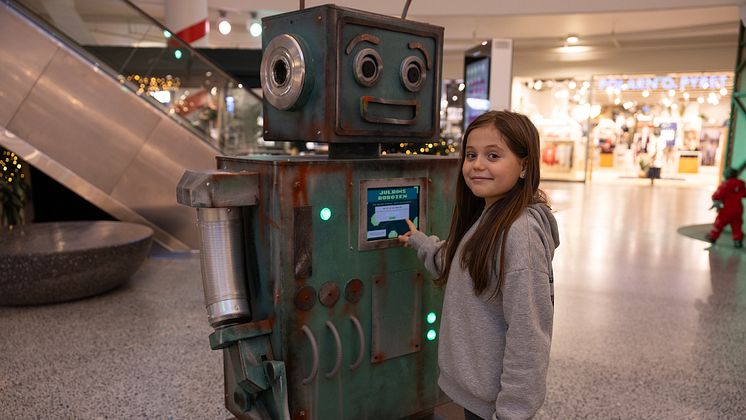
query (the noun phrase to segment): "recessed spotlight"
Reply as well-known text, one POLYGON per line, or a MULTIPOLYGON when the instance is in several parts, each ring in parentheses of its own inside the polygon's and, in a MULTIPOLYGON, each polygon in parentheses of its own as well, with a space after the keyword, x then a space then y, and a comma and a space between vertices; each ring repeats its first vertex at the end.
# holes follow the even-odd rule
POLYGON ((259 37, 262 33, 262 29, 263 29, 261 24, 257 18, 257 12, 252 11, 250 14, 250 19, 248 25, 248 30, 250 34, 254 37, 259 37))
POLYGON ((231 23, 227 20, 226 16, 226 12, 222 10, 219 11, 218 28, 219 32, 223 35, 227 35, 231 32, 232 28, 231 23))

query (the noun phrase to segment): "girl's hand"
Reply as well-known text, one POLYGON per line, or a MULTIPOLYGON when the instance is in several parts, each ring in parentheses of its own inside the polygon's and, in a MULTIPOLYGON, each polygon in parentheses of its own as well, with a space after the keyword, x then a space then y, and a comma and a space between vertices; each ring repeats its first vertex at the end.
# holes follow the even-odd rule
POLYGON ((410 246, 408 245, 409 239, 410 237, 413 232, 417 232, 417 228, 411 220, 407 218, 405 220, 409 228, 409 232, 406 232, 405 234, 398 236, 398 238, 399 242, 403 243, 405 247, 410 246))

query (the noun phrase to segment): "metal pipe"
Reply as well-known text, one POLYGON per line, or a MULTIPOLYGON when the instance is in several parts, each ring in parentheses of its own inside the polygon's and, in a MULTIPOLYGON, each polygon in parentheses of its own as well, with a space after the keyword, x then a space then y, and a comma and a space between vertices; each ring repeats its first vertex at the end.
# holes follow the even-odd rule
POLYGON ((237 206, 227 208, 197 208, 198 227, 201 245, 201 263, 205 303, 208 314, 208 320, 211 326, 216 327, 238 319, 246 319, 251 317, 246 285, 246 272, 244 260, 241 211, 237 206))

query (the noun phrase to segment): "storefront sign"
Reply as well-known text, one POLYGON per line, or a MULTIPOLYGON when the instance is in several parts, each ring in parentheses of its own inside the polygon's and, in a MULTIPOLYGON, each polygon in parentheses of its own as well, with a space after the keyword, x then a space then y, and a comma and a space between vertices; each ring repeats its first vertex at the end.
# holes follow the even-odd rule
POLYGON ((652 90, 663 89, 668 90, 672 89, 676 90, 699 89, 719 89, 727 87, 728 75, 693 75, 676 77, 669 76, 641 77, 624 79, 618 78, 602 79, 598 80, 598 90, 612 89, 627 90, 652 90))

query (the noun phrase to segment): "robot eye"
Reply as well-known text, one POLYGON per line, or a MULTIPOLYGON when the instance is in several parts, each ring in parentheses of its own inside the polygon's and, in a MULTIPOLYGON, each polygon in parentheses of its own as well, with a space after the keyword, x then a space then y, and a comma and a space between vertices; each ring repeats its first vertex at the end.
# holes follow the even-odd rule
POLYGON ((354 63, 354 77, 358 84, 367 87, 372 87, 379 81, 383 68, 383 63, 381 57, 377 51, 371 48, 364 48, 355 56, 354 63))
POLYGON ((427 76, 425 65, 419 57, 413 56, 409 56, 402 62, 401 69, 401 81, 406 89, 412 92, 418 92, 422 87, 427 76))

